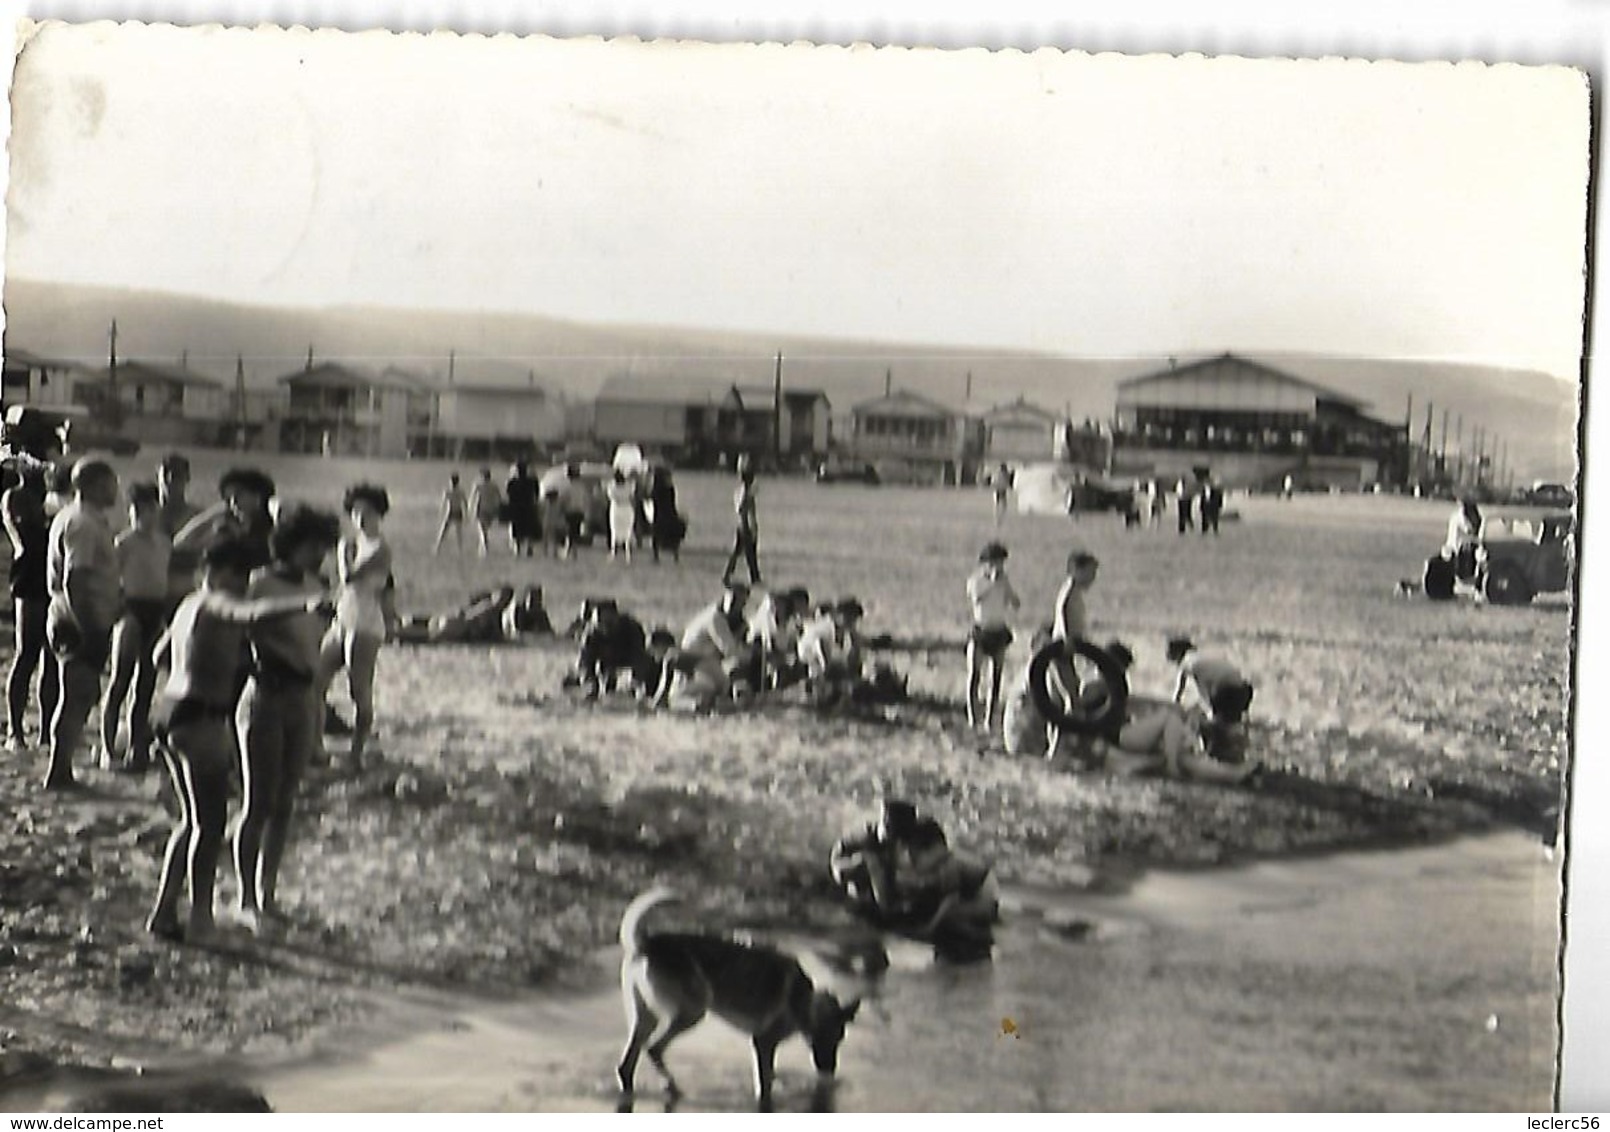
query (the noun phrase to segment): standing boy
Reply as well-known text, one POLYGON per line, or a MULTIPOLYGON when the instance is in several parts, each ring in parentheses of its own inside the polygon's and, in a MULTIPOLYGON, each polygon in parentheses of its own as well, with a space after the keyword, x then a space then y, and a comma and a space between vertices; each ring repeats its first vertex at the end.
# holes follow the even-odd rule
POLYGON ((442 514, 440 526, 433 549, 433 554, 438 554, 450 528, 454 532, 457 549, 461 554, 463 549, 463 526, 468 508, 468 501, 457 471, 450 473, 448 486, 444 490, 442 500, 442 514))
POLYGON ((749 459, 746 454, 738 460, 739 484, 734 494, 734 504, 736 525, 734 545, 723 575, 723 585, 729 584, 741 558, 746 561, 751 585, 757 585, 762 581, 758 561, 758 523, 754 474, 749 459))
POLYGON ((60 693, 51 725, 49 767, 44 785, 47 790, 69 789, 76 785, 71 763, 91 710, 99 696, 101 674, 109 658, 111 631, 121 612, 121 591, 116 551, 108 514, 117 501, 118 478, 106 461, 84 457, 73 468, 70 480, 72 499, 53 519, 47 550, 47 591, 51 600, 47 616, 47 638, 58 668, 60 693))
POLYGON ((160 527, 170 544, 169 566, 168 607, 170 612, 195 586, 199 558, 194 551, 186 552, 174 551, 171 546, 173 539, 201 510, 187 500, 187 492, 190 476, 190 464, 185 456, 175 451, 164 456, 157 468, 157 488, 159 499, 160 527))
POLYGON ((255 624, 249 632, 249 676, 235 716, 245 797, 235 839, 240 918, 255 931, 261 917, 275 914, 277 882, 298 785, 321 740, 320 652, 327 622, 316 610, 324 588, 318 569, 340 538, 340 522, 334 515, 299 506, 281 515, 271 536, 272 563, 252 574, 247 596, 257 602, 303 603, 305 610, 255 624))
POLYGON ((478 478, 471 490, 469 508, 476 524, 479 543, 479 555, 484 558, 488 555, 490 529, 499 521, 504 505, 500 490, 492 478, 490 467, 482 467, 478 478))
POLYGON ((158 487, 151 483, 136 483, 129 487, 130 525, 115 541, 124 605, 123 614, 112 633, 111 678, 101 705, 101 756, 103 766, 142 773, 150 764, 149 713, 156 680, 153 650, 167 618, 171 542, 162 529, 158 487), (129 714, 129 745, 126 759, 119 763, 116 743, 123 707, 132 682, 133 696, 129 714))
POLYGON ((235 741, 229 726, 235 703, 246 626, 269 618, 306 612, 319 606, 319 595, 255 602, 243 600, 255 550, 236 535, 226 533, 203 551, 200 587, 180 602, 170 626, 153 651, 171 672, 152 717, 160 749, 180 802, 180 815, 164 855, 156 901, 146 927, 151 934, 170 941, 205 942, 213 927, 213 896, 218 859, 222 849, 235 741), (179 926, 178 903, 187 881, 190 893, 188 928, 179 926))
POLYGON ((990 541, 980 552, 978 566, 966 582, 966 590, 971 609, 972 623, 966 650, 967 661, 966 712, 969 728, 978 728, 979 687, 986 663, 989 668, 989 684, 983 719, 986 731, 995 725, 1005 654, 1014 637, 1008 625, 1009 613, 1021 607, 1021 601, 1003 571, 1009 552, 999 541, 990 541))
MULTIPOLYGON (((1062 642, 1065 647, 1064 655, 1052 665, 1052 672, 1062 695, 1070 701, 1079 694, 1080 682, 1071 660, 1071 651, 1065 649, 1076 641, 1089 638, 1089 625, 1084 596, 1094 584, 1100 561, 1083 547, 1075 546, 1067 556, 1065 578, 1057 594, 1053 620, 1053 639, 1062 642)), ((1054 729, 1050 742, 1050 751, 1059 750, 1060 732, 1054 729)))

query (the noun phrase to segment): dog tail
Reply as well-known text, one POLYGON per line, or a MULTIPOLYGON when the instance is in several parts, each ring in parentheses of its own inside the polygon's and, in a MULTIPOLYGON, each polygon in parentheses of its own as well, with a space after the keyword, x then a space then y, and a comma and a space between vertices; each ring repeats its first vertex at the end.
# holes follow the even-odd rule
POLYGON ((621 948, 629 955, 638 953, 642 949, 644 942, 642 923, 647 914, 656 907, 662 904, 680 901, 680 897, 671 889, 659 885, 637 897, 628 905, 621 922, 619 936, 621 948))

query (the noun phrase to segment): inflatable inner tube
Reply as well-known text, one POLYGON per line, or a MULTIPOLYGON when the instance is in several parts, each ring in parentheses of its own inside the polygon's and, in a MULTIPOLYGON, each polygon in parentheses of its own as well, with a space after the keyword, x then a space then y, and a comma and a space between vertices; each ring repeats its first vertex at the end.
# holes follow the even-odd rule
POLYGON ((1063 731, 1083 735, 1108 735, 1119 726, 1124 718, 1129 691, 1125 669, 1102 648, 1084 640, 1069 642, 1053 640, 1032 657, 1029 672, 1029 691, 1036 708, 1047 721, 1063 731), (1050 689, 1047 681, 1054 662, 1081 657, 1092 663, 1111 693, 1095 711, 1089 711, 1076 702, 1070 711, 1050 689))

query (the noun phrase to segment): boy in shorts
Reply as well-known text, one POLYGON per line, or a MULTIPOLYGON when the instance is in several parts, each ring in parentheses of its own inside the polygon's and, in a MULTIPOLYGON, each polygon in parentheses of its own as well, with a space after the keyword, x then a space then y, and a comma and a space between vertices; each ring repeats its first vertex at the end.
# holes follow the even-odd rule
POLYGON ((1013 639, 1007 616, 1022 605, 1003 570, 1009 552, 999 541, 991 541, 980 551, 978 567, 968 579, 966 590, 971 609, 972 623, 967 645, 966 712, 969 728, 977 728, 980 684, 987 664, 989 671, 989 683, 983 718, 984 730, 992 729, 996 719, 1005 655, 1013 639))
POLYGON ((213 897, 218 859, 222 849, 235 741, 230 729, 247 626, 275 618, 313 612, 325 600, 322 594, 301 594, 252 602, 244 598, 255 550, 238 536, 224 535, 203 551, 200 587, 180 602, 169 628, 154 647, 155 659, 169 668, 169 677, 151 715, 158 746, 180 802, 180 815, 165 851, 155 905, 146 925, 150 934, 175 942, 205 942, 213 931, 213 897), (188 882, 190 897, 188 927, 180 927, 178 901, 188 882))
POLYGON ((150 765, 149 714, 157 676, 151 652, 164 627, 169 606, 171 540, 164 531, 157 484, 135 483, 128 488, 130 527, 116 538, 115 545, 125 609, 112 634, 111 675, 101 706, 101 765, 140 773, 150 765), (118 762, 117 738, 123 707, 132 683, 133 697, 129 714, 129 746, 126 760, 118 762))
POLYGON ((249 674, 235 714, 244 796, 234 844, 239 894, 238 914, 242 924, 255 931, 262 917, 275 915, 277 880, 302 772, 320 746, 323 703, 318 676, 326 621, 317 610, 325 587, 318 570, 340 538, 340 521, 333 515, 299 505, 280 514, 271 534, 272 563, 252 573, 246 596, 255 601, 302 601, 307 607, 293 614, 254 624, 249 631, 249 674))
POLYGON ((432 554, 439 554, 443 543, 450 529, 454 532, 457 549, 461 554, 463 549, 463 528, 469 504, 467 494, 462 486, 459 472, 450 472, 448 485, 444 490, 442 498, 442 515, 432 554))
POLYGON ((70 789, 76 784, 71 763, 99 694, 101 674, 109 658, 111 633, 121 614, 122 601, 116 548, 108 516, 118 497, 118 478, 112 467, 102 460, 86 458, 74 465, 71 475, 72 498, 52 520, 47 549, 47 639, 57 665, 60 692, 50 727, 50 760, 44 787, 48 790, 70 789))

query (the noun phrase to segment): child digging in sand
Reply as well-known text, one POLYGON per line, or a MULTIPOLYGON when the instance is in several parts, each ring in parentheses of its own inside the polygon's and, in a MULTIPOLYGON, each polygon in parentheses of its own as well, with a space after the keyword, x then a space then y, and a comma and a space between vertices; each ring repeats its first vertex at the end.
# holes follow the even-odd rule
POLYGON ((169 668, 169 677, 154 709, 152 721, 162 755, 180 803, 180 815, 165 851, 156 901, 146 927, 155 936, 174 941, 205 942, 213 931, 213 898, 218 859, 222 849, 235 741, 230 728, 247 625, 318 609, 323 596, 306 594, 251 602, 244 597, 255 550, 237 536, 225 535, 203 552, 200 587, 181 601, 168 630, 156 644, 155 657, 169 668), (190 894, 188 927, 181 927, 178 915, 179 898, 187 883, 190 894))

